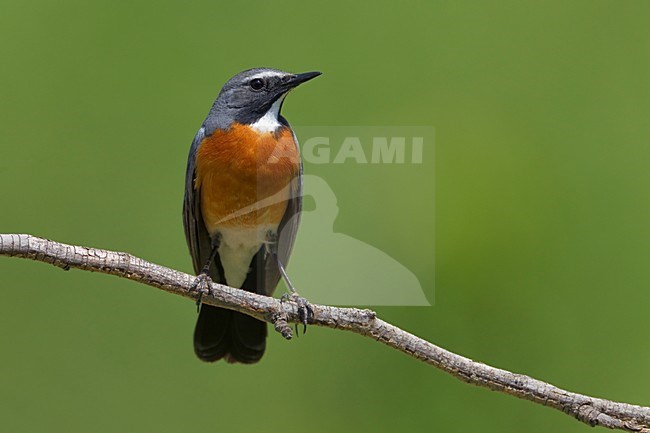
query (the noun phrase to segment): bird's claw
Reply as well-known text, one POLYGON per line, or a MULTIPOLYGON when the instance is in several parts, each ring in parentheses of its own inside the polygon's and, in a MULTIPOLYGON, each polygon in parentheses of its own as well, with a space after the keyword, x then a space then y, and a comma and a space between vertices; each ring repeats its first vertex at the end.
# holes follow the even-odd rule
POLYGON ((190 293, 197 293, 196 305, 197 307, 197 312, 199 311, 203 295, 210 294, 210 290, 212 281, 209 275, 205 273, 200 273, 195 279, 190 289, 190 293))
MULTIPOLYGON (((303 334, 306 333, 308 321, 312 319, 314 315, 313 309, 310 303, 304 298, 300 296, 296 293, 286 293, 281 296, 280 302, 284 302, 289 301, 293 302, 297 305, 298 311, 298 316, 300 321, 303 325, 303 334)), ((297 323, 296 326, 296 335, 299 335, 297 328, 297 323)))

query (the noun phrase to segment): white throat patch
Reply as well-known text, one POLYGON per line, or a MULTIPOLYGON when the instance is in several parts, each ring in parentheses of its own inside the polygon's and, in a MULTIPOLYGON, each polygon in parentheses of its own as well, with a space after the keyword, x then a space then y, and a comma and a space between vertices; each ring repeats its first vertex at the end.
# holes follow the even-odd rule
POLYGON ((253 129, 260 133, 274 132, 281 126, 282 126, 278 119, 280 109, 283 101, 286 95, 286 94, 281 96, 278 100, 274 102, 268 111, 259 119, 255 122, 250 125, 253 129))

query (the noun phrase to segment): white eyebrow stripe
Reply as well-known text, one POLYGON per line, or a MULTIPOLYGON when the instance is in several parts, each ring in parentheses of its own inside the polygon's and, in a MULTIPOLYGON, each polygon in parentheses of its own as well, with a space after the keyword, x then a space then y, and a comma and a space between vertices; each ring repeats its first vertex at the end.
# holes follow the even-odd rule
POLYGON ((250 77, 250 79, 262 78, 273 77, 282 77, 286 74, 280 72, 272 71, 264 71, 250 77))

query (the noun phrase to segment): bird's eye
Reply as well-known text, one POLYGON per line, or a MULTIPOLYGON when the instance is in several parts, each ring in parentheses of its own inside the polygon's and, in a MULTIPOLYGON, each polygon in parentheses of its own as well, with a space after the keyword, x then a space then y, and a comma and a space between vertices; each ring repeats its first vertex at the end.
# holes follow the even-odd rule
POLYGON ((255 90, 259 90, 263 88, 264 86, 264 82, 262 79, 258 78, 251 80, 249 84, 252 89, 255 90))

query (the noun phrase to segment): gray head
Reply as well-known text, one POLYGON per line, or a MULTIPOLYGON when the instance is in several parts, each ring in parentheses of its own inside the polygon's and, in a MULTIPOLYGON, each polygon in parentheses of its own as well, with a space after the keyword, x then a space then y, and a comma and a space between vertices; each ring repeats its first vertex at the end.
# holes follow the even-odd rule
POLYGON ((280 115, 280 111, 284 98, 291 89, 321 74, 320 72, 311 72, 296 74, 269 68, 256 68, 241 72, 230 79, 223 87, 212 107, 204 123, 205 130, 208 135, 213 133, 215 129, 228 129, 233 122, 250 125, 262 132, 272 132, 284 122, 280 115))

